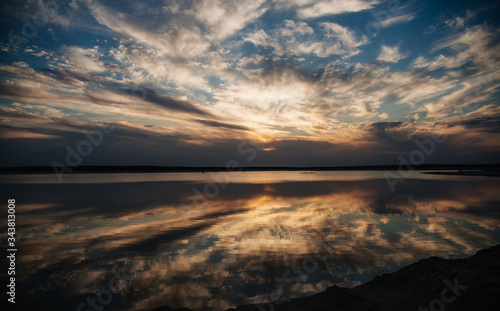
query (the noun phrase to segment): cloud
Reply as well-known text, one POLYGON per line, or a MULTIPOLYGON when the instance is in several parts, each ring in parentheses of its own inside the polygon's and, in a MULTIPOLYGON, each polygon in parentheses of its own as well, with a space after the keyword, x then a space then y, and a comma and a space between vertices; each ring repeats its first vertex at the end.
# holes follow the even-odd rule
POLYGON ((338 44, 342 46, 345 51, 350 51, 354 50, 358 47, 367 43, 368 39, 364 36, 359 39, 356 38, 356 33, 353 31, 345 27, 335 23, 329 22, 325 22, 320 24, 324 28, 326 32, 326 36, 330 38, 334 38, 338 40, 338 44))
MULTIPOLYGON (((210 116, 210 113, 187 102, 167 95, 161 95, 152 89, 144 89, 144 93, 132 92, 135 89, 130 86, 128 91, 113 89, 107 89, 103 87, 98 90, 89 89, 83 90, 78 90, 72 93, 60 93, 56 90, 34 84, 30 85, 23 85, 22 83, 12 84, 5 84, 0 84, 0 95, 13 100, 24 101, 29 103, 40 102, 49 105, 56 105, 58 102, 60 106, 68 108, 68 106, 74 108, 79 107, 79 104, 85 104, 98 105, 113 108, 120 107, 126 110, 136 110, 137 113, 148 114, 148 110, 144 111, 144 107, 151 106, 165 110, 182 112, 204 116, 210 116)), ((93 111, 98 112, 87 106, 88 112, 93 111)), ((107 110, 108 114, 112 111, 107 110)), ((103 109, 102 113, 105 113, 103 109)))
POLYGON ((193 3, 192 7, 180 6, 175 7, 175 2, 171 7, 167 7, 161 12, 147 11, 146 15, 133 15, 119 7, 105 6, 96 1, 89 1, 88 5, 92 14, 98 22, 126 38, 155 49, 160 53, 169 57, 190 59, 202 56, 211 47, 234 35, 243 28, 266 12, 267 8, 263 6, 264 0, 253 1, 241 0, 237 1, 219 0, 200 0, 193 3), (151 27, 148 19, 156 21, 151 27))
POLYGON ((500 56, 498 39, 499 33, 483 25, 463 29, 459 32, 443 39, 434 46, 432 52, 444 52, 430 60, 421 56, 417 57, 412 63, 412 67, 421 72, 431 73, 446 70, 449 83, 448 90, 435 99, 425 104, 425 108, 428 113, 428 117, 437 118, 445 117, 452 111, 460 110, 475 103, 485 102, 491 99, 498 90, 500 78, 500 71, 496 65, 500 60, 500 56), (453 52, 450 56, 449 51, 453 52))
POLYGON ((449 19, 445 21, 446 26, 451 28, 455 28, 456 29, 464 27, 465 23, 465 19, 461 17, 457 17, 453 19, 449 19))
POLYGON ((500 133, 500 116, 482 116, 484 117, 479 117, 472 119, 462 121, 462 122, 459 124, 464 126, 467 128, 476 128, 484 130, 484 132, 489 133, 500 133))
POLYGON ((180 111, 205 116, 210 116, 210 113, 198 108, 194 105, 185 101, 178 99, 168 95, 158 94, 156 90, 148 88, 142 88, 135 92, 125 91, 119 91, 116 93, 125 94, 128 96, 134 97, 138 99, 142 99, 147 102, 169 110, 180 111))
POLYGON ((379 114, 379 117, 382 119, 388 119, 389 118, 389 114, 384 112, 385 113, 379 114))
MULTIPOLYGON (((49 45, 33 37, 32 44, 19 50, 19 58, 26 62, 0 63, 3 118, 15 129, 59 135, 42 131, 49 129, 69 130, 69 120, 91 124, 105 120, 136 129, 144 137, 181 137, 182 141, 205 146, 218 139, 250 138, 267 143, 282 141, 319 141, 351 147, 374 146, 377 139, 364 123, 375 120, 401 120, 415 131, 428 132, 431 124, 458 114, 466 114, 468 107, 491 104, 498 94, 499 31, 486 23, 472 27, 467 23, 446 32, 434 43, 425 41, 417 48, 408 41, 397 43, 382 37, 382 45, 373 44, 367 36, 353 31, 359 23, 377 20, 382 28, 398 24, 407 29, 403 23, 412 20, 419 22, 409 8, 414 2, 405 2, 386 16, 381 13, 384 6, 374 1, 324 1, 302 0, 280 1, 169 1, 156 11, 144 3, 89 0, 58 13, 72 18, 77 11, 83 15, 71 26, 83 37, 100 37, 93 41, 68 44, 64 27, 52 26, 60 42, 49 45), (415 54, 408 67, 401 63, 415 54), (12 101, 22 104, 16 108, 12 101), (83 19, 87 24, 79 28, 83 19), (337 15, 334 20, 326 15, 337 15)), ((491 129, 496 121, 483 117, 449 127, 443 124, 434 130, 457 135, 466 128, 477 134, 486 132, 488 128, 480 128, 481 120, 491 129)), ((279 154, 277 148, 268 154, 279 154)))
POLYGON ((53 96, 48 92, 36 85, 24 84, 4 83, 0 85, 0 96, 10 99, 20 101, 33 102, 39 100, 50 100, 53 96))
POLYGON ((410 14, 405 14, 388 18, 381 21, 380 20, 380 24, 379 24, 381 28, 386 28, 391 26, 395 24, 412 21, 415 17, 413 13, 408 13, 410 14))
MULTIPOLYGON (((58 70, 50 69, 43 69, 39 71, 35 71, 22 63, 0 66, 0 71, 15 75, 17 83, 6 83, 0 84, 0 95, 6 98, 31 103, 42 102, 48 105, 58 105, 62 107, 77 109, 83 109, 79 104, 84 104, 98 105, 102 107, 109 107, 114 109, 118 107, 156 118, 162 115, 154 115, 154 111, 163 110, 183 112, 203 116, 212 116, 212 114, 200 107, 180 98, 164 94, 159 94, 155 89, 151 88, 128 85, 121 80, 100 76, 95 74, 91 75, 88 69, 83 70, 79 67, 71 66, 67 69, 58 70)), ((87 105, 85 108, 92 111, 87 105)), ((83 51, 77 47, 78 52, 83 51)), ((105 113, 103 109, 99 112, 105 113)), ((106 111, 110 113, 111 109, 106 111)))
POLYGON ((83 72, 84 73, 102 72, 106 69, 102 62, 98 60, 99 54, 96 48, 88 49, 84 49, 79 47, 73 46, 63 46, 62 51, 64 55, 68 60, 73 67, 74 65, 74 70, 83 72))
POLYGON ((377 61, 393 63, 396 63, 405 58, 409 56, 409 53, 401 53, 400 50, 400 46, 395 46, 391 47, 386 45, 382 45, 380 54, 379 55, 377 59, 377 61))
POLYGON ((456 30, 460 29, 468 25, 470 21, 476 17, 479 12, 486 9, 486 7, 482 7, 484 8, 477 9, 472 11, 473 10, 466 10, 465 15, 463 16, 457 16, 450 18, 444 20, 444 26, 451 29, 456 30))
POLYGON ((476 110, 460 116, 455 116, 444 119, 438 122, 444 124, 450 127, 462 126, 466 128, 466 129, 477 130, 484 133, 500 133, 500 107, 493 105, 486 105, 481 107, 476 110))
POLYGON ((446 37, 436 44, 431 51, 432 53, 446 49, 453 51, 453 56, 446 56, 442 54, 438 55, 432 61, 422 57, 417 58, 414 62, 414 68, 425 68, 429 70, 435 70, 441 68, 449 69, 461 67, 469 61, 472 61, 476 68, 482 70, 490 68, 496 64, 500 58, 500 53, 498 48, 499 44, 496 38, 499 36, 498 31, 492 31, 486 26, 481 25, 464 29, 462 32, 446 37))
POLYGON ((221 40, 233 35, 238 31, 245 27, 247 24, 256 19, 266 12, 267 8, 263 6, 265 0, 252 1, 244 0, 237 1, 223 0, 202 0, 196 2, 194 6, 194 15, 195 19, 203 23, 209 30, 208 36, 213 37, 218 40, 221 40))
POLYGON ((4 132, 0 133, 0 137, 4 139, 58 139, 62 138, 60 136, 44 134, 40 133, 35 133, 27 131, 12 131, 8 132, 4 132))
POLYGON ((211 120, 196 120, 196 122, 198 122, 202 124, 217 128, 219 127, 232 129, 241 130, 250 130, 249 128, 244 126, 232 124, 225 123, 211 120))
POLYGON ((370 102, 363 101, 359 101, 350 105, 348 109, 351 114, 352 115, 356 117, 365 118, 369 118, 375 116, 378 108, 380 107, 381 103, 380 101, 370 102))
POLYGON ((388 130, 397 128, 404 124, 400 121, 385 121, 383 122, 379 122, 371 123, 370 126, 376 133, 384 133, 388 130))
POLYGON ((285 20, 283 27, 277 28, 271 31, 270 34, 263 30, 257 31, 245 37, 245 41, 250 42, 257 46, 272 47, 279 56, 292 55, 297 56, 311 54, 324 58, 334 55, 343 55, 350 56, 358 54, 360 51, 358 47, 368 43, 368 38, 364 36, 358 38, 355 32, 345 27, 335 23, 329 22, 320 23, 321 29, 316 31, 304 22, 298 22, 285 20), (319 39, 323 36, 329 40, 319 39))
MULTIPOLYGON (((182 19, 187 13, 183 12, 177 16, 173 16, 172 20, 165 19, 164 23, 155 24, 154 28, 148 28, 148 24, 141 23, 141 16, 134 16, 129 13, 121 12, 119 8, 113 8, 102 5, 96 1, 89 1, 88 5, 91 12, 94 17, 100 24, 104 25, 112 30, 128 39, 132 39, 136 42, 154 48, 160 53, 171 57, 188 58, 199 56, 208 49, 210 45, 206 37, 204 37, 200 29, 193 24, 192 18, 182 19), (175 26, 174 22, 180 22, 175 26)), ((149 16, 155 20, 158 16, 149 16)))
POLYGON ((328 15, 335 15, 354 12, 358 12, 374 8, 374 6, 380 3, 379 1, 349 0, 324 0, 319 2, 307 1, 291 1, 292 6, 294 4, 299 6, 297 13, 297 17, 305 19, 310 19, 317 18, 328 15))

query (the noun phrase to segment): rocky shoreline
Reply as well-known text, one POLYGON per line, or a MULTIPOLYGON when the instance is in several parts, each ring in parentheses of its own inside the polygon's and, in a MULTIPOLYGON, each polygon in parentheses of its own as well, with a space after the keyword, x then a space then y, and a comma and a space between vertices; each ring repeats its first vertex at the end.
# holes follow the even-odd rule
POLYGON ((300 298, 279 304, 265 304, 258 308, 254 306, 243 306, 232 310, 242 311, 251 310, 333 310, 339 311, 350 310, 368 311, 383 310, 444 310, 448 311, 469 310, 499 310, 500 302, 500 245, 479 251, 474 255, 466 259, 444 259, 436 257, 421 260, 405 267, 396 272, 375 277, 372 281, 355 287, 351 289, 332 286, 325 291, 309 297, 300 298))
MULTIPOLYGON (((420 260, 401 269, 396 272, 376 277, 371 281, 353 288, 344 288, 333 285, 323 292, 307 297, 293 299, 287 302, 276 302, 259 305, 245 305, 227 311, 272 311, 327 310, 341 311, 354 310, 359 311, 406 310, 422 311, 429 310, 463 311, 468 310, 500 310, 500 244, 491 248, 478 251, 475 255, 465 259, 445 259, 434 257, 420 260)), ((187 311, 189 309, 175 309, 164 307, 155 310, 160 311, 172 310, 187 311)))

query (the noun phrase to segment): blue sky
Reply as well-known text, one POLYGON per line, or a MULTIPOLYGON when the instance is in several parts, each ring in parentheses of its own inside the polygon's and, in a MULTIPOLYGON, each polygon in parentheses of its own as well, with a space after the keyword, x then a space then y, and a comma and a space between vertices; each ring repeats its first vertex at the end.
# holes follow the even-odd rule
POLYGON ((408 157, 417 147, 414 140, 432 139, 433 134, 448 138, 424 159, 428 163, 497 163, 500 154, 499 131, 500 30, 498 20, 499 4, 491 1, 415 1, 351 0, 162 1, 34 0, 2 2, 0 69, 0 141, 7 151, 0 158, 2 165, 49 165, 55 161, 63 163, 69 147, 74 149, 87 137, 83 134, 108 123, 115 126, 81 163, 86 164, 222 165, 241 156, 237 150, 241 141, 250 141, 264 146, 251 165, 344 165, 393 164, 396 156, 408 157))

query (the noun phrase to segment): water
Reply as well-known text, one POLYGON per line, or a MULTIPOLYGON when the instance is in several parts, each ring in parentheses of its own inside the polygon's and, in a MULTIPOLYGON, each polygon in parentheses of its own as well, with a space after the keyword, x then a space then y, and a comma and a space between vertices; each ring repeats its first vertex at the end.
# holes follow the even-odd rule
MULTIPOLYGON (((334 285, 352 287, 426 257, 437 256, 448 258, 468 257, 477 251, 500 243, 500 185, 498 178, 434 175, 415 173, 391 192, 381 171, 339 172, 238 172, 226 173, 66 174, 61 184, 54 175, 0 175, 0 184, 3 203, 9 198, 16 198, 17 261, 16 288, 19 306, 48 310, 89 310, 92 302, 106 310, 151 310, 161 306, 186 307, 195 310, 222 310, 239 305, 314 294, 334 285)), ((2 232, 7 232, 6 222, 2 222, 2 232)))

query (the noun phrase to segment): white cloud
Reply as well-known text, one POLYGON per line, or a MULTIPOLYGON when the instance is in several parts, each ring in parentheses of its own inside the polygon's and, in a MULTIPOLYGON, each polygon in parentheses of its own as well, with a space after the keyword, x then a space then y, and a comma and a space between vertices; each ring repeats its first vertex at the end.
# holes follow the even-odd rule
POLYGON ((208 27, 210 31, 208 35, 219 40, 226 38, 234 34, 239 30, 245 27, 250 22, 256 19, 266 12, 267 8, 263 7, 265 0, 254 0, 250 1, 246 0, 235 1, 225 0, 202 0, 195 4, 195 11, 194 15, 196 20, 200 21, 208 27))
POLYGON ((482 10, 485 10, 484 6, 483 8, 475 10, 476 11, 466 10, 465 16, 455 16, 455 17, 444 20, 444 23, 445 27, 451 28, 455 30, 460 29, 466 26, 471 19, 475 18, 478 12, 482 10))
POLYGON ((453 28, 460 28, 464 27, 465 23, 465 19, 461 17, 457 17, 453 19, 449 19, 445 21, 445 25, 448 27, 453 28))
POLYGON ((321 23, 321 25, 326 31, 328 37, 332 38, 336 38, 341 45, 344 50, 351 50, 356 48, 367 43, 368 39, 365 35, 359 39, 356 38, 356 33, 353 31, 345 27, 335 23, 329 22, 321 23))
POLYGON ((368 38, 365 36, 357 38, 355 32, 345 27, 335 23, 327 22, 321 23, 321 31, 316 32, 304 22, 297 22, 286 20, 283 27, 275 29, 269 34, 262 29, 247 36, 245 40, 257 45, 272 47, 279 56, 286 54, 299 56, 306 54, 314 54, 320 57, 325 58, 334 55, 353 55, 360 52, 358 47, 368 42, 368 38), (329 40, 318 39, 322 34, 329 40))
POLYGON ((365 119, 368 118, 375 116, 377 112, 377 109, 380 107, 381 103, 380 101, 360 101, 350 105, 348 109, 349 109, 352 116, 365 119))
MULTIPOLYGON (((189 27, 182 27, 182 25, 174 26, 170 25, 168 21, 163 25, 158 25, 155 30, 145 28, 139 22, 135 22, 133 18, 126 14, 103 6, 95 2, 90 2, 89 7, 94 18, 101 24, 106 26, 112 30, 128 39, 133 39, 134 41, 156 49, 158 53, 173 57, 192 58, 201 55, 209 48, 210 44, 199 28, 193 26, 189 27)), ((189 20, 184 22, 189 24, 189 20)))
POLYGON ((98 72, 102 72, 106 69, 103 63, 99 59, 99 54, 96 47, 89 49, 84 49, 79 47, 73 46, 64 46, 62 49, 64 55, 67 59, 69 61, 69 65, 73 67, 73 69, 78 71, 87 73, 98 72))
POLYGON ((395 24, 399 23, 408 22, 414 19, 414 15, 412 14, 403 14, 405 15, 396 16, 383 20, 380 23, 381 28, 386 28, 395 24))
POLYGON ((128 12, 124 13, 118 8, 112 8, 104 6, 95 1, 89 0, 88 5, 93 16, 100 23, 126 38, 155 49, 160 53, 172 57, 190 59, 202 56, 211 46, 220 44, 224 40, 233 35, 266 12, 267 8, 263 6, 265 0, 252 1, 244 0, 237 1, 221 0, 216 1, 208 0, 196 1, 192 7, 186 7, 173 4, 163 9, 163 15, 159 12, 150 12, 145 16, 136 16, 128 12), (160 21, 151 28, 148 18, 160 21))
POLYGON ((321 1, 312 3, 308 1, 294 1, 299 5, 305 5, 298 9, 297 14, 299 18, 308 19, 321 17, 327 15, 333 15, 346 13, 353 12, 359 12, 365 10, 371 9, 377 4, 381 2, 377 1, 349 0, 325 0, 321 1))
POLYGON ((434 100, 427 103, 420 108, 419 111, 427 112, 427 118, 442 118, 447 116, 452 112, 470 111, 470 109, 480 103, 485 102, 491 99, 493 94, 497 92, 500 87, 499 85, 492 82, 500 81, 500 71, 497 70, 487 75, 481 75, 476 77, 472 77, 468 79, 456 84, 452 91, 434 100))
POLYGON ((299 35, 314 34, 314 30, 307 23, 300 21, 296 22, 291 20, 285 20, 285 27, 284 27, 280 29, 279 30, 281 36, 289 37, 297 35, 299 35))
POLYGON ((389 114, 385 112, 383 113, 378 115, 381 119, 385 119, 384 120, 389 118, 389 114))
POLYGON ((430 60, 424 57, 418 57, 412 64, 413 68, 432 70, 436 70, 441 68, 448 69, 458 68, 471 61, 478 70, 487 70, 495 67, 500 59, 500 44, 493 39, 499 34, 491 31, 485 26, 476 26, 469 28, 465 28, 462 32, 448 37, 440 41, 431 51, 431 53, 446 49, 450 49, 453 53, 451 56, 439 55, 430 60))
POLYGON ((409 53, 401 53, 400 51, 400 47, 398 46, 391 47, 386 45, 382 45, 380 54, 379 55, 377 59, 377 61, 393 63, 396 63, 405 58, 408 57, 409 53))

